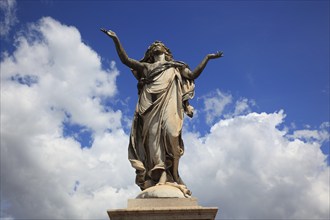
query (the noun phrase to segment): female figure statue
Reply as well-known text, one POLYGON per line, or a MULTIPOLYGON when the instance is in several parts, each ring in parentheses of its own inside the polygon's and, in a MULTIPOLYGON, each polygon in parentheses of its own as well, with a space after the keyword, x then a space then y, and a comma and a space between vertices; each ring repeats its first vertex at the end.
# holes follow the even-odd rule
MULTIPOLYGON (((181 135, 184 112, 192 118, 193 113, 193 107, 189 105, 188 100, 194 97, 194 81, 201 73, 210 59, 218 58, 223 56, 222 52, 207 55, 197 67, 191 71, 186 63, 173 60, 171 51, 160 41, 155 41, 147 50, 142 60, 138 61, 128 57, 115 32, 110 30, 100 29, 106 34, 111 37, 114 43, 121 62, 130 68, 133 74, 138 81, 138 93, 139 95, 131 130, 128 157, 131 164, 136 170, 136 184, 143 190, 156 185, 168 183, 173 183, 180 186, 181 190, 186 188, 184 183, 180 177, 178 170, 179 160, 184 152, 184 147, 181 135)), ((182 190, 186 194, 191 194, 189 190, 182 190)))

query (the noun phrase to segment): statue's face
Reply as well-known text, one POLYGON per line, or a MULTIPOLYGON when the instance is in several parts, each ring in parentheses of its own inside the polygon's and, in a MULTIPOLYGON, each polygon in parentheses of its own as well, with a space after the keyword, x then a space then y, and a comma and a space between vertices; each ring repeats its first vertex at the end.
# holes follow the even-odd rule
POLYGON ((169 61, 172 60, 173 60, 172 55, 170 51, 163 43, 159 41, 156 41, 150 45, 145 53, 145 55, 143 59, 140 61, 145 62, 154 62, 155 58, 155 57, 159 58, 160 55, 164 54, 165 60, 169 61))
POLYGON ((154 55, 159 55, 164 53, 165 55, 166 51, 166 50, 164 46, 162 45, 164 44, 162 44, 158 43, 160 44, 155 44, 152 48, 151 53, 154 55))

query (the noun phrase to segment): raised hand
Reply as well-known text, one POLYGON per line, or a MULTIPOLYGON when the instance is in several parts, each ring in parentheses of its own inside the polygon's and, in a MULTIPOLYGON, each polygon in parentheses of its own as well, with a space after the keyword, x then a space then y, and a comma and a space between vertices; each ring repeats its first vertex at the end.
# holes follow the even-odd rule
POLYGON ((117 37, 116 33, 110 30, 107 30, 103 28, 99 29, 110 37, 113 38, 117 37))
POLYGON ((210 59, 214 59, 218 58, 223 57, 223 52, 221 51, 217 51, 216 53, 212 54, 208 54, 208 58, 210 59))

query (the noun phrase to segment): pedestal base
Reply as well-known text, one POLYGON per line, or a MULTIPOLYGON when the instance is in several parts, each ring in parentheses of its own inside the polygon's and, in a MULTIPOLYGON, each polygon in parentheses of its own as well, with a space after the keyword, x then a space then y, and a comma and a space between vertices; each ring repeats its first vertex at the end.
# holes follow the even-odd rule
POLYGON ((141 199, 129 199, 127 209, 122 209, 108 210, 108 214, 111 220, 214 220, 217 212, 219 208, 213 207, 203 207, 198 205, 196 198, 145 198, 141 199))

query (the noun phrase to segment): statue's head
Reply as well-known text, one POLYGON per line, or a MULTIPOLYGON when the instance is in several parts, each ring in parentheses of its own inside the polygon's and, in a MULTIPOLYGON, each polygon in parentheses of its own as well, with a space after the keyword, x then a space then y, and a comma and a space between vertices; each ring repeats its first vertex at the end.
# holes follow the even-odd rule
POLYGON ((165 59, 168 61, 172 61, 173 59, 172 53, 171 53, 170 49, 165 46, 161 41, 156 41, 150 45, 145 53, 145 54, 142 60, 139 61, 143 62, 152 63, 154 62, 154 56, 163 53, 165 54, 165 59))

